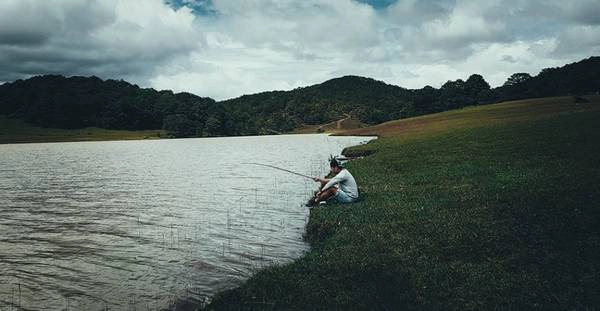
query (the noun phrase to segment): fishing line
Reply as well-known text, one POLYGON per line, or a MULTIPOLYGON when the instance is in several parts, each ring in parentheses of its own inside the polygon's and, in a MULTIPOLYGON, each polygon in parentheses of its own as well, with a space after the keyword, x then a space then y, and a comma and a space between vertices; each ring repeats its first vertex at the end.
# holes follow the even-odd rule
POLYGON ((240 164, 244 164, 256 165, 260 166, 269 167, 275 169, 283 171, 300 176, 311 179, 314 179, 314 177, 313 177, 299 173, 289 170, 275 166, 267 164, 264 164, 252 162, 246 162, 240 164))

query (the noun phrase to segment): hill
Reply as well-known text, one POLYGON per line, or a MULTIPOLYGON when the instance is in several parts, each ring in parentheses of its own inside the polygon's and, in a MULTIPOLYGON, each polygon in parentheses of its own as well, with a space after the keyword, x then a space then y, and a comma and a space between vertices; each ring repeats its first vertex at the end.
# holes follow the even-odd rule
MULTIPOLYGON (((53 75, 34 77, 30 79, 17 81, 0 85, 0 114, 21 119, 36 126, 65 129, 75 129, 89 127, 124 130, 139 130, 167 128, 183 136, 190 136, 198 134, 187 128, 183 129, 181 124, 194 122, 205 124, 210 117, 222 113, 220 107, 214 100, 186 93, 175 94, 170 91, 157 91, 153 89, 144 89, 123 81, 109 80, 105 81, 96 77, 67 77, 53 75)), ((211 129, 195 128, 193 130, 212 135, 211 129)))
POLYGON ((600 266, 600 214, 597 203, 600 199, 600 96, 586 97, 586 104, 571 96, 510 102, 474 107, 392 122, 357 131, 370 135, 375 134, 383 138, 349 150, 353 155, 372 154, 364 158, 351 161, 348 168, 357 179, 363 200, 351 205, 330 205, 312 210, 306 233, 312 249, 294 263, 270 267, 258 273, 240 287, 219 294, 207 310, 571 310, 595 310, 600 303, 598 270, 600 266))
POLYGON ((376 124, 391 118, 399 118, 411 112, 407 112, 412 98, 412 91, 369 78, 354 76, 345 76, 311 86, 288 91, 267 92, 244 96, 222 102, 231 110, 241 109, 251 115, 270 120, 275 120, 273 126, 282 131, 289 131, 303 124, 313 125, 326 123, 343 118, 348 113, 363 122, 369 124, 376 124))
POLYGON ((218 102, 212 99, 191 94, 142 88, 124 81, 104 80, 94 77, 39 76, 0 85, 0 114, 13 118, 18 118, 36 126, 66 129, 93 127, 121 130, 148 130, 163 129, 178 137, 222 136, 267 134, 314 128, 332 128, 324 125, 351 116, 354 126, 379 124, 387 121, 512 99, 594 93, 600 92, 600 57, 592 57, 563 67, 545 69, 535 77, 522 73, 513 74, 504 86, 492 89, 482 76, 474 74, 465 80, 448 81, 438 89, 428 86, 421 89, 410 90, 365 77, 347 76, 333 79, 314 85, 289 91, 274 91, 242 96, 234 99, 218 102))

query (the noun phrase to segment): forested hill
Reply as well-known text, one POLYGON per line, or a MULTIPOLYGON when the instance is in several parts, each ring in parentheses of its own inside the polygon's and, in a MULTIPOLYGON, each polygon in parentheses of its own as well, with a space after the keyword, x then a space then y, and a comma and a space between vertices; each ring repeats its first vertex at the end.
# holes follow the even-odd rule
POLYGON ((222 102, 231 112, 242 111, 244 116, 251 116, 258 122, 258 126, 269 127, 279 131, 289 131, 303 124, 320 124, 343 118, 346 113, 358 118, 365 123, 374 124, 393 118, 399 118, 407 115, 406 110, 411 100, 412 91, 369 78, 354 76, 346 76, 327 81, 323 83, 290 91, 277 91, 248 95, 222 102), (390 116, 383 118, 377 114, 384 112, 390 116))
POLYGON ((440 89, 427 86, 421 89, 411 90, 368 78, 353 76, 347 76, 330 80, 320 84, 288 91, 277 91, 258 93, 220 102, 191 94, 142 88, 124 81, 104 80, 94 77, 39 76, 0 85, 0 114, 22 119, 42 127, 78 128, 92 126, 110 129, 154 129, 163 128, 180 137, 193 136, 250 135, 277 132, 287 132, 305 124, 322 124, 341 118, 348 114, 367 124, 376 124, 390 120, 510 99, 593 93, 600 92, 600 57, 593 57, 559 68, 544 69, 535 78, 523 72, 512 75, 502 87, 492 89, 482 76, 475 74, 465 80, 447 81, 440 89))
MULTIPOLYGON (((11 117, 22 118, 31 123, 42 127, 71 128, 96 127, 111 129, 125 129, 129 130, 148 129, 158 129, 171 124, 191 119, 204 124, 213 115, 224 114, 222 107, 213 100, 186 93, 175 94, 170 91, 159 91, 141 88, 124 81, 105 80, 95 77, 66 77, 54 75, 32 77, 26 80, 20 80, 0 86, 0 113, 11 117)), ((181 134, 190 135, 203 134, 187 132, 181 134)), ((222 134, 218 132, 206 134, 222 134)))

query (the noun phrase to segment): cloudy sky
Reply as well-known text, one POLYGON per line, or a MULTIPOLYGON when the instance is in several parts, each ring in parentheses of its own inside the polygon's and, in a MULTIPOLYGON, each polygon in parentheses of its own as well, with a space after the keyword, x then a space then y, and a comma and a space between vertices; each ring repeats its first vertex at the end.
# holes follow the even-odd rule
POLYGON ((422 1, 412 0, 0 0, 0 83, 41 74, 94 75, 104 78, 123 79, 145 87, 189 92, 219 100, 267 90, 285 90, 313 84, 344 75, 361 75, 409 88, 420 88, 426 85, 438 87, 447 80, 464 79, 473 73, 480 73, 493 86, 501 85, 513 72, 528 72, 535 76, 542 68, 562 65, 595 55, 600 55, 600 6, 596 0, 491 0, 487 1, 437 0, 422 1))

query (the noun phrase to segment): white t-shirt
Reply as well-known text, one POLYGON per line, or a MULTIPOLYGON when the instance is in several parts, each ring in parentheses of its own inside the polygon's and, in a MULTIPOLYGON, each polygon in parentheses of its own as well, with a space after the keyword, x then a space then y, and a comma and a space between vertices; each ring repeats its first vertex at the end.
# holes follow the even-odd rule
POLYGON ((330 179, 328 183, 324 186, 322 190, 329 189, 335 185, 339 185, 339 189, 341 190, 353 199, 357 199, 359 196, 358 188, 355 180, 351 173, 347 169, 342 169, 337 175, 330 179))

